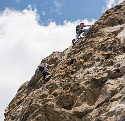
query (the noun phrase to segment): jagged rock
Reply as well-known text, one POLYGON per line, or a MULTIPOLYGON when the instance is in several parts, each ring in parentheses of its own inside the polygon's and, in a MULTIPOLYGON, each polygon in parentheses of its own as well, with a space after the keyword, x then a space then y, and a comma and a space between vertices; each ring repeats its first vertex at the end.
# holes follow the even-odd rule
POLYGON ((119 56, 117 56, 115 62, 116 63, 113 68, 109 70, 109 74, 110 78, 116 78, 121 76, 125 74, 125 54, 119 56))
POLYGON ((62 52, 54 52, 50 55, 44 59, 47 63, 55 65, 50 69, 53 76, 48 82, 42 84, 42 76, 36 67, 35 73, 30 80, 21 85, 15 96, 8 106, 5 110, 5 121, 125 121, 125 33, 125 0, 121 4, 114 7, 106 11, 98 21, 91 27, 89 32, 86 37, 78 40, 74 46, 71 46, 62 52))
POLYGON ((57 97, 56 105, 62 108, 69 110, 71 110, 74 104, 75 100, 75 95, 73 94, 64 94, 66 95, 62 94, 57 97))
POLYGON ((74 108, 73 113, 73 114, 79 118, 81 118, 92 111, 93 110, 92 107, 90 107, 85 104, 81 105, 80 107, 74 108))

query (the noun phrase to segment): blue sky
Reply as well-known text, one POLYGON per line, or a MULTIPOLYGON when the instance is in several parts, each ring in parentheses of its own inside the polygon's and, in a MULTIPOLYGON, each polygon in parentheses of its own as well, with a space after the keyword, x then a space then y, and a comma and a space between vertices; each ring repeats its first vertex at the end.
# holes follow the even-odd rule
POLYGON ((81 20, 85 18, 89 20, 93 19, 91 18, 98 19, 99 19, 102 14, 102 8, 105 7, 106 7, 106 2, 103 0, 96 0, 94 3, 93 0, 1 0, 0 3, 0 11, 2 11, 6 8, 8 8, 21 11, 25 9, 28 9, 29 7, 33 9, 37 9, 37 12, 40 18, 40 22, 43 24, 46 24, 51 21, 55 21, 58 24, 63 24, 63 23, 65 20, 73 22, 79 19, 81 19, 81 20))
POLYGON ((94 24, 94 22, 100 18, 103 13, 108 9, 123 1, 124 0, 0 0, 0 57, 3 59, 0 59, 0 120, 3 121, 4 117, 4 111, 7 106, 14 96, 19 88, 23 83, 31 78, 35 72, 35 70, 40 63, 42 59, 49 55, 54 51, 64 51, 67 47, 71 46, 71 41, 75 36, 75 26, 81 22, 83 22, 86 24, 94 24))

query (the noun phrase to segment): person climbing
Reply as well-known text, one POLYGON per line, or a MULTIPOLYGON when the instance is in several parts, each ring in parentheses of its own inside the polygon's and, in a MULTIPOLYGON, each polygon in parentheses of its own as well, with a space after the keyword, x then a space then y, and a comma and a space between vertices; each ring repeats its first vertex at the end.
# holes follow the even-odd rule
POLYGON ((84 29, 84 27, 92 26, 90 25, 85 25, 84 23, 80 23, 80 25, 77 25, 76 28, 76 35, 74 39, 72 41, 73 46, 75 43, 79 38, 82 32, 84 35, 85 36, 87 34, 89 29, 84 29))
POLYGON ((50 79, 52 75, 48 68, 53 66, 55 64, 52 64, 50 65, 44 62, 42 62, 38 67, 38 68, 42 75, 42 82, 49 81, 49 79, 50 79))

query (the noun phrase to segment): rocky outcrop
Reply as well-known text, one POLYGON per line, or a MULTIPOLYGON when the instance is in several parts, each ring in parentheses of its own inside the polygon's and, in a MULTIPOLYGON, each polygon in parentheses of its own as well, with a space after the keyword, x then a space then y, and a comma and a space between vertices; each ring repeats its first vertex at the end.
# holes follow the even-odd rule
MULTIPOLYGON (((125 6, 125 1, 124 1, 120 4, 115 6, 115 7, 108 10, 107 10, 97 22, 95 22, 94 26, 92 26, 88 34, 88 37, 94 37, 102 35, 103 37, 102 31, 100 31, 104 28, 111 27, 124 24, 125 22, 125 12, 124 14, 125 6)), ((113 35, 114 33, 116 37, 118 33, 120 33, 118 32, 122 30, 122 28, 118 30, 113 33, 113 35)))
POLYGON ((121 3, 119 4, 121 5, 125 5, 125 0, 121 3))
POLYGON ((45 58, 46 62, 50 64, 54 64, 54 66, 50 69, 53 75, 51 79, 47 83, 43 84, 42 81, 42 76, 40 72, 36 69, 35 73, 30 81, 25 82, 19 89, 17 93, 5 111, 5 121, 125 121, 125 33, 125 4, 121 4, 110 9, 104 13, 102 17, 91 27, 89 32, 85 39, 82 38, 77 41, 75 45, 68 48, 62 52, 54 52, 49 56, 45 58))

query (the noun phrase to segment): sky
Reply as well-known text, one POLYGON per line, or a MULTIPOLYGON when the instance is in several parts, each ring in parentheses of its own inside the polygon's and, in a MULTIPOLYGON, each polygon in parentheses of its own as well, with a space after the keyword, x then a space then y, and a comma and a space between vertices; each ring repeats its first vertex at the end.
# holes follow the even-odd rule
POLYGON ((110 8, 123 1, 124 0, 65 0, 0 0, 0 120, 3 121, 4 119, 4 110, 8 105, 15 95, 20 86, 26 81, 31 79, 34 74, 37 67, 40 64, 41 60, 49 55, 54 51, 64 51, 67 47, 71 46, 71 41, 75 36, 75 26, 81 22, 83 22, 86 24, 94 24, 94 22, 98 20, 105 11, 110 8))

